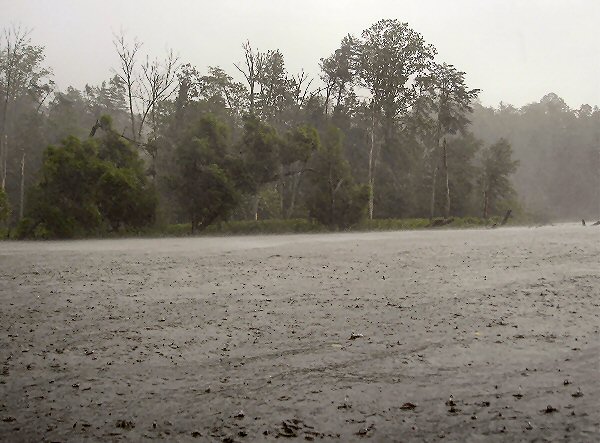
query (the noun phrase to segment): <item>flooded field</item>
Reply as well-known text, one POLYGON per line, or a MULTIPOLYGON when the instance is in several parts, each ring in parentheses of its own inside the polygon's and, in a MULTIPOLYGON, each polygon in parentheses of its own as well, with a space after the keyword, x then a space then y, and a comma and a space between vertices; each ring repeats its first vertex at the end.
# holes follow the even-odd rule
POLYGON ((531 228, 248 237, 48 242, 0 242, 0 441, 138 441, 146 439, 177 441, 269 441, 277 439, 359 441, 596 441, 600 431, 600 228, 573 224, 531 228))

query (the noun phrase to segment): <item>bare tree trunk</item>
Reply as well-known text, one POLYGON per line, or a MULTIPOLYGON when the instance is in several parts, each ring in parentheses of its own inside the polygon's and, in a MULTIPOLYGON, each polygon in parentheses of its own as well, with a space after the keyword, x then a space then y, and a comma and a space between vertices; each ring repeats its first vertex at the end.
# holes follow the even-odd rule
POLYGON ((292 181, 292 188, 290 200, 290 205, 286 214, 286 218, 290 218, 293 214, 295 207, 295 203, 300 183, 302 177, 302 173, 301 171, 293 176, 292 181))
POLYGON ((449 176, 447 156, 447 149, 446 140, 444 137, 442 146, 443 150, 443 162, 445 177, 445 189, 446 197, 445 214, 445 218, 448 219, 450 215, 450 195, 449 180, 449 176))
POLYGON ((4 134, 0 139, 0 176, 0 186, 2 190, 6 190, 7 163, 8 149, 7 134, 4 134))
POLYGON ((19 220, 22 220, 24 215, 24 200, 25 178, 25 151, 23 150, 21 162, 21 170, 20 193, 20 201, 19 216, 19 220))
POLYGON ((253 212, 254 220, 256 221, 258 220, 258 216, 259 202, 260 198, 257 190, 257 194, 254 196, 253 207, 253 212))
POLYGON ((7 161, 8 153, 8 138, 7 133, 6 126, 8 111, 8 105, 10 82, 10 75, 7 75, 7 90, 5 93, 3 108, 0 137, 0 185, 2 190, 6 190, 7 161))
MULTIPOLYGON (((0 181, 1 189, 6 190, 7 161, 8 153, 8 144, 6 124, 7 123, 8 107, 9 97, 11 86, 11 79, 12 69, 9 68, 6 73, 6 84, 4 94, 2 118, 0 130, 0 174, 1 174, 0 181)), ((7 50, 7 54, 6 58, 10 61, 11 55, 11 47, 9 42, 7 50)), ((7 41, 8 43, 8 36, 7 41)))
POLYGON ((374 104, 373 109, 371 131, 371 135, 369 156, 368 179, 369 203, 368 201, 369 209, 369 219, 373 220, 374 202, 374 155, 375 139, 374 135, 375 127, 375 121, 374 104))
POLYGON ((433 170, 432 183, 431 199, 430 206, 430 218, 429 216, 430 221, 434 218, 435 212, 436 187, 437 185, 437 174, 439 167, 437 164, 433 170))
POLYGON ((135 120, 135 118, 133 109, 132 96, 132 91, 128 92, 129 102, 130 118, 131 124, 132 138, 134 142, 136 141, 135 120))
POLYGON ((259 71, 260 71, 262 62, 262 54, 258 51, 253 51, 249 41, 248 41, 242 45, 244 50, 246 69, 247 67, 247 72, 235 63, 234 66, 244 75, 249 87, 249 111, 251 115, 254 115, 255 105, 255 88, 259 71))
POLYGON ((286 183, 285 184, 286 177, 285 172, 285 168, 282 163, 279 168, 279 181, 277 185, 278 187, 280 210, 280 217, 285 219, 286 208, 285 210, 285 205, 286 183))
POLYGON ((331 90, 332 88, 330 82, 328 82, 325 90, 326 92, 324 104, 324 115, 327 116, 328 116, 329 103, 331 95, 331 90))
POLYGON ((484 188, 483 195, 483 218, 487 220, 488 218, 488 210, 489 200, 487 191, 484 188))
POLYGON ((129 105, 129 111, 131 124, 132 138, 135 143, 136 140, 135 119, 133 103, 134 95, 135 95, 134 88, 136 80, 135 76, 136 54, 141 46, 142 45, 135 40, 131 48, 128 45, 125 41, 125 36, 122 32, 121 35, 115 37, 113 42, 118 54, 120 61, 120 71, 114 71, 124 83, 126 87, 129 105))

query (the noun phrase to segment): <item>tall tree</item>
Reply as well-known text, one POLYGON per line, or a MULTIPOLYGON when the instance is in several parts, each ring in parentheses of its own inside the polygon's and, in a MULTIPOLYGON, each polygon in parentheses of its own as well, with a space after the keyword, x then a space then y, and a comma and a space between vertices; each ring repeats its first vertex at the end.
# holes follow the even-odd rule
POLYGON ((30 37, 31 31, 18 26, 3 29, 0 35, 0 176, 0 188, 5 189, 8 169, 8 164, 13 126, 18 120, 21 113, 31 108, 38 110, 53 89, 53 83, 49 78, 52 71, 43 65, 45 56, 43 46, 33 45, 30 37))
POLYGON ((478 95, 479 89, 469 89, 466 85, 464 77, 465 73, 457 70, 454 66, 444 63, 432 65, 431 74, 423 79, 430 94, 430 103, 435 125, 434 144, 431 157, 433 161, 432 167, 431 206, 430 218, 434 217, 436 182, 438 170, 442 167, 444 174, 444 192, 445 196, 444 215, 447 219, 450 215, 450 205, 451 201, 450 190, 450 181, 448 163, 447 135, 454 134, 460 132, 464 134, 469 123, 469 115, 472 111, 472 104, 478 95))
POLYGON ((246 117, 242 139, 239 147, 247 172, 247 192, 254 195, 253 213, 256 220, 258 216, 259 193, 262 186, 266 184, 275 182, 279 175, 278 167, 279 165, 279 158, 282 141, 276 130, 271 125, 262 122, 255 116, 250 115, 246 117))
POLYGON ((394 133, 399 123, 407 116, 415 98, 414 84, 427 70, 436 53, 435 47, 426 43, 421 35, 409 27, 407 23, 387 19, 380 21, 363 31, 358 58, 358 74, 361 84, 371 92, 371 110, 372 116, 368 174, 369 196, 369 217, 373 218, 376 169, 380 148, 383 143, 389 151, 394 143, 394 133), (382 141, 376 140, 376 127, 381 126, 382 141))
POLYGON ((325 86, 325 101, 324 106, 325 114, 329 114, 330 108, 330 102, 334 100, 333 111, 339 110, 345 97, 350 91, 355 78, 356 64, 356 56, 358 44, 358 40, 350 35, 348 35, 343 38, 339 48, 335 50, 333 54, 326 58, 322 58, 320 62, 321 74, 321 78, 325 86))
POLYGON ((13 215, 21 218, 24 210, 24 190, 34 174, 28 172, 38 168, 41 155, 39 140, 41 131, 39 123, 43 105, 54 89, 54 84, 51 78, 51 70, 44 65, 44 47, 33 44, 30 37, 31 31, 18 26, 3 29, 0 35, 0 188, 6 191, 9 199, 14 202, 13 207, 18 207, 18 211, 14 211, 13 215), (27 159, 27 168, 24 166, 27 159))

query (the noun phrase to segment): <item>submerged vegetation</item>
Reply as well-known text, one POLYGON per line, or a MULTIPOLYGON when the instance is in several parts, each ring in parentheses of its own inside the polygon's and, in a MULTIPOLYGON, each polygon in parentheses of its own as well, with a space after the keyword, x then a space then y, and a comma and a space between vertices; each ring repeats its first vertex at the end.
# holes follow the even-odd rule
POLYGON ((326 230, 409 229, 430 226, 437 217, 450 227, 491 225, 509 209, 524 221, 530 211, 543 216, 564 216, 575 211, 584 216, 593 212, 599 182, 597 168, 600 157, 593 142, 599 131, 600 111, 585 104, 579 111, 572 111, 553 93, 519 110, 502 104, 499 109, 485 108, 477 100, 479 90, 467 87, 464 72, 437 58, 437 50, 406 23, 382 19, 358 36, 347 35, 332 54, 321 59, 320 83, 303 73, 289 73, 280 50, 258 51, 248 42, 243 45, 244 64, 235 64, 241 83, 220 67, 210 67, 207 74, 179 61, 172 51, 152 62, 141 55, 142 44, 118 34, 114 42, 120 62, 113 77, 98 86, 56 91, 44 59, 44 47, 33 44, 27 32, 20 28, 8 29, 0 46, 0 226, 21 238, 63 238, 123 235, 178 235, 200 233, 312 232, 326 230))

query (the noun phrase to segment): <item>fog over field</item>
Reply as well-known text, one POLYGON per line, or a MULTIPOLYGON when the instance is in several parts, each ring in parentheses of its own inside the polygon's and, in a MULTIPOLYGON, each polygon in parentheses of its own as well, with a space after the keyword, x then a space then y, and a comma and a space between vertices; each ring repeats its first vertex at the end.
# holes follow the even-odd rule
POLYGON ((589 1, 429 1, 319 2, 233 1, 210 4, 185 2, 90 2, 55 1, 49 9, 44 2, 31 0, 3 3, 0 46, 0 221, 9 236, 24 238, 67 238, 153 230, 170 232, 165 226, 189 223, 193 233, 226 221, 304 219, 332 229, 348 229, 367 220, 502 217, 510 208, 515 223, 600 219, 600 67, 599 4, 589 1))

